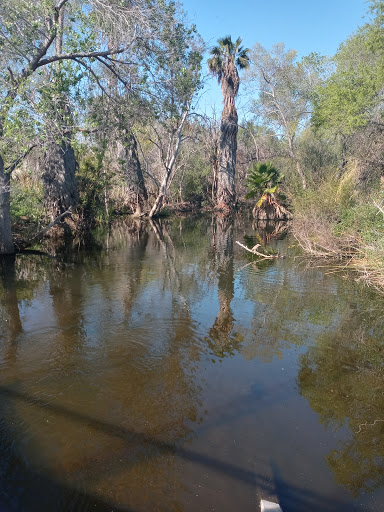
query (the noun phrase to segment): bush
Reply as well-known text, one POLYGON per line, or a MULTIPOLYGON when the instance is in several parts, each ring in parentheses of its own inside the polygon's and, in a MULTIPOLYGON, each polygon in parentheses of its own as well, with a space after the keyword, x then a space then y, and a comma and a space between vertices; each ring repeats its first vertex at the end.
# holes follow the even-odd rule
POLYGON ((353 257, 355 264, 358 260, 368 266, 375 267, 383 264, 384 254, 383 249, 384 217, 375 204, 381 205, 384 201, 384 194, 377 183, 370 193, 359 193, 357 167, 350 166, 349 171, 339 180, 336 176, 325 181, 315 190, 308 190, 295 198, 294 205, 295 214, 293 227, 295 236, 306 251, 318 256, 328 256, 340 258, 353 257))
POLYGON ((13 180, 11 188, 11 217, 14 222, 23 217, 30 221, 37 222, 44 214, 44 193, 42 185, 37 184, 25 178, 22 182, 13 180))
POLYGON ((88 217, 93 218, 100 222, 104 219, 107 214, 105 207, 105 187, 109 185, 105 183, 106 177, 102 169, 102 156, 95 152, 81 157, 80 159, 79 168, 77 175, 77 179, 80 202, 80 205, 88 217))

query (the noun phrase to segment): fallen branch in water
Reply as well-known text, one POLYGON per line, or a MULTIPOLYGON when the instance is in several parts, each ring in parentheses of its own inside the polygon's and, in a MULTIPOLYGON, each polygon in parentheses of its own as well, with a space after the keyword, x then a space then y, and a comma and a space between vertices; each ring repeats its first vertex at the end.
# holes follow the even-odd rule
POLYGON ((50 224, 43 229, 37 233, 31 238, 25 242, 20 244, 19 245, 19 251, 23 251, 24 250, 35 242, 39 240, 55 225, 60 222, 63 218, 71 213, 71 208, 70 206, 67 210, 54 219, 50 224))
POLYGON ((369 423, 367 422, 360 424, 359 425, 359 430, 354 432, 356 433, 354 434, 358 434, 362 432, 363 432, 363 428, 361 427, 365 427, 366 430, 368 427, 372 427, 376 425, 376 424, 380 422, 384 422, 384 420, 382 419, 375 419, 373 423, 369 423))
POLYGON ((262 258, 267 259, 274 259, 279 258, 279 255, 266 255, 256 250, 259 246, 260 248, 260 244, 257 244, 252 248, 251 249, 247 247, 238 241, 236 241, 237 244, 247 251, 262 258))

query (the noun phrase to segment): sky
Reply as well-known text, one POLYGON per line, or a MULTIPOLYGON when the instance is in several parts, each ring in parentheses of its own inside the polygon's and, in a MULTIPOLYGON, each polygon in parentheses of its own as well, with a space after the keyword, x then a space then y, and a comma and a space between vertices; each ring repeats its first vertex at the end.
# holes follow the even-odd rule
MULTIPOLYGON (((240 36, 245 46, 251 48, 257 41, 268 49, 275 43, 284 42, 287 49, 297 50, 299 58, 312 52, 318 52, 323 55, 333 55, 343 41, 364 23, 368 5, 367 0, 219 0, 181 0, 190 22, 196 24, 197 30, 209 46, 214 46, 218 39, 226 35, 231 35, 233 40, 240 36)), ((214 105, 217 113, 221 114, 222 102, 220 89, 215 79, 209 79, 199 100, 199 109, 209 114, 214 105)), ((242 104, 241 88, 238 103, 242 104)))

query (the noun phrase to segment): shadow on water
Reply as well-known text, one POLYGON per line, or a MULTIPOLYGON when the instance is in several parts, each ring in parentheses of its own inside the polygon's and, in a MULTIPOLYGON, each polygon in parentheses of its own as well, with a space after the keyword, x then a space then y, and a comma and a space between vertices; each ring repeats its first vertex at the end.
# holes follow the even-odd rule
MULTIPOLYGON (((276 494, 285 512, 301 512, 316 511, 339 512, 344 510, 344 503, 336 499, 329 499, 307 490, 285 484, 281 477, 277 466, 272 465, 274 481, 265 476, 196 452, 176 446, 134 431, 84 415, 66 408, 0 385, 0 395, 9 400, 21 401, 40 409, 45 409, 57 415, 64 416, 77 423, 88 426, 103 433, 123 440, 131 445, 153 446, 157 452, 171 454, 190 462, 204 467, 222 475, 230 480, 235 480, 252 487, 262 495, 276 494)), ((112 510, 118 512, 134 512, 133 509, 107 502, 88 493, 79 491, 55 480, 42 473, 27 468, 29 481, 22 483, 25 487, 23 496, 19 496, 20 501, 13 503, 11 498, 7 511, 18 510, 34 511, 41 510, 45 506, 51 507, 55 503, 54 509, 65 511, 75 511, 90 510, 112 510), (57 498, 59 494, 59 501, 54 501, 53 497, 57 498)), ((5 505, 4 498, 4 478, 3 481, 3 505, 5 505)), ((8 481, 11 475, 5 475, 8 481)), ((53 508, 44 508, 44 510, 53 510, 53 508)))

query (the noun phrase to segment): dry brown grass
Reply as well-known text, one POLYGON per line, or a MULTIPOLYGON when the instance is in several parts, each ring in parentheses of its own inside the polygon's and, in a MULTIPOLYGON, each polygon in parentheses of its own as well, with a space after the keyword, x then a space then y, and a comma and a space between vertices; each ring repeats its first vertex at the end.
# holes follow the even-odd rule
POLYGON ((332 225, 328 222, 315 221, 309 214, 307 218, 295 219, 293 233, 300 247, 311 256, 310 265, 325 268, 327 274, 338 273, 348 274, 358 281, 375 288, 384 293, 384 252, 380 244, 367 244, 357 237, 351 236, 337 236, 332 233, 332 225))
POLYGON ((319 258, 331 258, 341 260, 349 259, 355 255, 357 251, 357 247, 356 240, 348 236, 337 236, 333 234, 333 226, 329 219, 319 216, 317 212, 309 212, 306 216, 295 217, 293 224, 293 233, 300 247, 307 253, 319 258))

